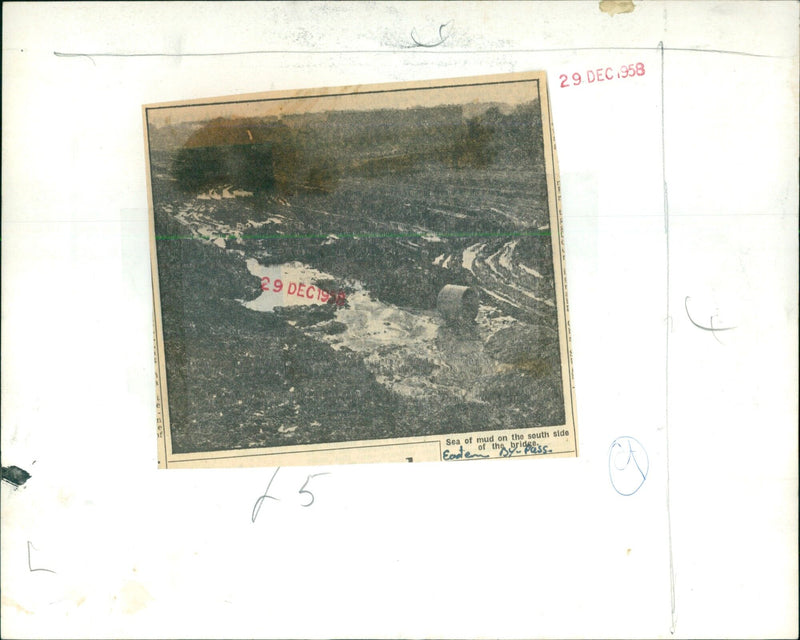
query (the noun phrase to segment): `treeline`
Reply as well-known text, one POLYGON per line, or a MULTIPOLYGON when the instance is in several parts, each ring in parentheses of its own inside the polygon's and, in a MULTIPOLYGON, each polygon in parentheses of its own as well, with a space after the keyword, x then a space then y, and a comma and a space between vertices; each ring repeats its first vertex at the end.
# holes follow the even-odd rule
MULTIPOLYGON (((484 168, 492 165, 509 166, 524 163, 529 167, 539 164, 543 155, 541 122, 536 101, 518 106, 510 113, 503 113, 499 106, 492 106, 479 115, 467 119, 460 106, 291 115, 283 118, 237 119, 215 119, 189 134, 178 151, 171 167, 171 173, 185 191, 228 182, 242 188, 283 193, 302 191, 332 192, 344 176, 372 177, 413 172, 433 163, 452 168, 484 168)), ((170 136, 160 130, 155 136, 160 140, 182 138, 174 130, 170 136)))

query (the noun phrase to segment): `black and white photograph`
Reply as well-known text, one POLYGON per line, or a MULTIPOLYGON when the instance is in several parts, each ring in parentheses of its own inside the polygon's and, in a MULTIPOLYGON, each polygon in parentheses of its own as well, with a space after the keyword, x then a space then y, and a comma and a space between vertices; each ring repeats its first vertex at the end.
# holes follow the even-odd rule
POLYGON ((263 453, 268 463, 303 464, 303 452, 314 451, 326 461, 358 461, 359 447, 381 460, 416 460, 403 446, 424 442, 422 459, 456 460, 577 454, 555 158, 544 74, 529 73, 449 81, 302 91, 145 106, 149 168, 161 466, 251 463, 263 453))

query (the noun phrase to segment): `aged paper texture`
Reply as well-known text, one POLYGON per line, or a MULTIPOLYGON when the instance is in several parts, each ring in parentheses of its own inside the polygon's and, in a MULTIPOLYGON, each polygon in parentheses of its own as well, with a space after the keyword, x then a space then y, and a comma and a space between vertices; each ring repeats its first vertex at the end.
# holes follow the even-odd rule
POLYGON ((156 346, 159 466, 171 468, 577 456, 577 442, 557 174, 545 73, 524 74, 261 94, 145 106, 156 346))

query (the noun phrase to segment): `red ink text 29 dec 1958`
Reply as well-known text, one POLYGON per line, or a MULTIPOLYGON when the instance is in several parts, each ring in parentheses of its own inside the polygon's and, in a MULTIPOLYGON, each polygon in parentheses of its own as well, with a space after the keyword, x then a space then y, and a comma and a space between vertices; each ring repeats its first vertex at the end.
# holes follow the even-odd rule
POLYGON ((561 89, 562 88, 602 82, 607 82, 616 79, 622 79, 633 78, 645 75, 645 67, 643 62, 624 65, 618 68, 610 67, 590 69, 583 73, 579 72, 575 72, 570 75, 564 74, 559 75, 561 89))
POLYGON ((339 306, 344 306, 346 303, 346 294, 342 289, 337 292, 333 290, 329 291, 306 284, 294 282, 287 282, 288 286, 284 288, 284 282, 280 279, 275 279, 271 281, 267 276, 261 278, 261 290, 263 291, 279 293, 282 292, 286 295, 299 297, 310 300, 317 300, 322 302, 339 306))

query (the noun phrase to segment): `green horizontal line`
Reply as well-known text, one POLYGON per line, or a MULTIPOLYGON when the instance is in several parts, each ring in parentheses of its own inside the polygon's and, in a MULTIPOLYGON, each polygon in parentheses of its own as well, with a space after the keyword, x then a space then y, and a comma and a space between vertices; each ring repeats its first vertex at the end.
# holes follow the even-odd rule
MULTIPOLYGON (((193 236, 157 235, 155 240, 181 240, 202 239, 207 240, 224 239, 228 240, 239 239, 327 239, 332 235, 336 235, 336 239, 372 239, 395 238, 423 238, 432 234, 426 233, 419 233, 415 234, 333 234, 283 235, 229 235, 209 236, 201 235, 193 236)), ((535 232, 509 232, 487 233, 439 233, 433 234, 437 237, 455 238, 464 237, 515 237, 538 236, 551 236, 550 231, 539 231, 535 232)))

